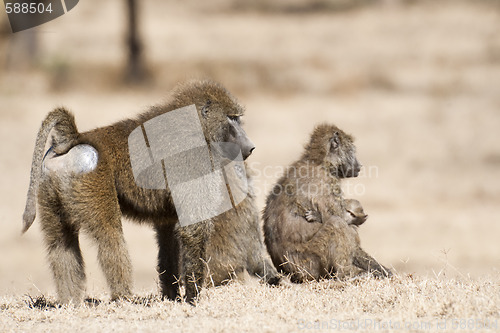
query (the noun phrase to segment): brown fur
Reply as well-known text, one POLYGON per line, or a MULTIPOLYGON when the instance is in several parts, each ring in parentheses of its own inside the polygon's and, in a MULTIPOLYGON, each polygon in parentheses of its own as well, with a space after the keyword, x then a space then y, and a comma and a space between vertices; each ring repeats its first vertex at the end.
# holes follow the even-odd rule
POLYGON ((344 217, 346 209, 340 185, 341 178, 358 176, 360 166, 355 155, 355 148, 352 137, 333 125, 319 125, 314 131, 301 159, 291 165, 286 174, 278 180, 267 200, 263 215, 264 223, 265 242, 273 262, 278 269, 291 275, 292 281, 297 282, 334 275, 340 278, 358 275, 363 272, 370 272, 376 275, 388 275, 387 271, 361 249, 356 228, 348 225, 344 217), (317 211, 324 223, 309 223, 306 218, 306 212, 317 211))
MULTIPOLYGON (((132 277, 130 261, 123 236, 121 221, 122 214, 136 221, 150 224, 155 228, 159 247, 158 266, 162 294, 171 299, 178 298, 179 254, 182 258, 187 301, 193 302, 202 286, 205 273, 205 244, 213 228, 213 221, 206 221, 183 227, 176 227, 177 216, 168 185, 166 190, 153 190, 137 187, 132 173, 128 149, 128 138, 131 132, 146 121, 159 115, 194 103, 199 113, 206 142, 225 142, 231 139, 231 119, 243 115, 243 109, 224 87, 216 83, 208 81, 193 81, 177 87, 165 104, 153 107, 135 119, 130 119, 84 133, 78 133, 72 114, 64 109, 56 109, 46 117, 38 134, 33 157, 31 180, 24 217, 24 232, 29 228, 35 217, 35 205, 38 198, 41 223, 50 262, 60 301, 79 303, 83 297, 85 281, 84 265, 78 241, 79 230, 89 233, 97 243, 99 261, 106 277, 113 299, 131 296, 132 277), (42 171, 42 161, 44 146, 51 129, 54 133, 51 144, 56 154, 63 154, 76 145, 88 144, 98 152, 98 166, 91 172, 80 174, 65 172, 42 171)), ((239 135, 248 140, 238 121, 239 135)), ((189 165, 195 165, 200 162, 194 156, 189 165)))
MULTIPOLYGON (((273 285, 278 283, 280 279, 277 271, 272 263, 264 245, 262 227, 259 216, 259 212, 256 206, 251 174, 251 170, 246 167, 246 178, 248 186, 248 196, 235 208, 213 218, 213 230, 207 245, 207 251, 208 279, 211 284, 217 286, 229 281, 246 270, 250 274, 261 278, 268 283, 273 285)), ((232 179, 233 183, 242 181, 232 179)))
POLYGON ((344 205, 346 210, 345 219, 346 220, 348 224, 352 225, 359 226, 364 223, 367 219, 369 217, 365 213, 361 204, 358 200, 352 199, 345 199, 344 201, 344 205))
MULTIPOLYGON (((345 209, 344 214, 344 219, 348 224, 352 225, 359 226, 365 222, 368 217, 364 212, 363 208, 358 200, 352 199, 344 199, 344 205, 345 209)), ((313 210, 306 211, 304 216, 307 222, 314 223, 314 222, 323 223, 321 215, 319 211, 313 210)))

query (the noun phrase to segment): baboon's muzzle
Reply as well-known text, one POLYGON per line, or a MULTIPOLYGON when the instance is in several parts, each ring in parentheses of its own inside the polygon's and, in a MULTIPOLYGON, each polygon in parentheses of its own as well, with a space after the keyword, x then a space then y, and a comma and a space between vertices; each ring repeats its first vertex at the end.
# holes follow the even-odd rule
POLYGON ((251 154, 255 148, 255 146, 251 140, 250 140, 245 132, 240 125, 235 123, 231 123, 231 126, 229 132, 229 142, 236 144, 240 148, 243 159, 246 160, 251 154))
POLYGON ((352 165, 345 166, 342 168, 340 168, 339 172, 339 176, 342 178, 350 178, 357 177, 359 174, 361 169, 361 165, 357 161, 352 165))

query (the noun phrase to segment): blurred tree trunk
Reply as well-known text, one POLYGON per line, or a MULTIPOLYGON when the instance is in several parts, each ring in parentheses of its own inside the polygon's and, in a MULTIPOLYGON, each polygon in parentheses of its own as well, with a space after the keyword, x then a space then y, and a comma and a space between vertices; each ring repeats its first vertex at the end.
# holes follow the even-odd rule
POLYGON ((144 81, 147 77, 147 73, 144 66, 142 43, 141 43, 138 31, 138 4, 136 0, 126 0, 127 6, 127 20, 128 26, 127 37, 128 57, 128 61, 126 71, 126 81, 132 83, 138 83, 144 81))

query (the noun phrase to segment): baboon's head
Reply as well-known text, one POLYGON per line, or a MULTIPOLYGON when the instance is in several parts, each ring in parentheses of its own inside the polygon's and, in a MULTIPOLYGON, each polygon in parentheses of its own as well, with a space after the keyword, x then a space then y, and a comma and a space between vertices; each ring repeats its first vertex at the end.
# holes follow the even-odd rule
POLYGON ((311 136, 310 142, 306 145, 303 157, 312 163, 320 165, 324 165, 330 170, 331 174, 340 178, 357 177, 360 171, 361 166, 356 157, 356 150, 352 137, 344 132, 334 125, 321 124, 315 128, 311 136))
POLYGON ((362 224, 366 221, 368 217, 365 213, 361 204, 358 200, 352 199, 345 199, 344 204, 346 212, 345 217, 348 223, 354 225, 358 226, 362 224))
MULTIPOLYGON (((228 91, 221 84, 211 81, 191 81, 177 88, 174 97, 175 103, 180 107, 195 104, 198 111, 205 137, 208 143, 227 142, 235 144, 241 151, 243 159, 247 158, 255 148, 254 144, 250 140, 243 129, 241 119, 244 113, 244 109, 228 91)), ((234 158, 235 150, 231 149, 231 145, 224 145, 221 147, 229 147, 223 151, 230 158, 234 158)))

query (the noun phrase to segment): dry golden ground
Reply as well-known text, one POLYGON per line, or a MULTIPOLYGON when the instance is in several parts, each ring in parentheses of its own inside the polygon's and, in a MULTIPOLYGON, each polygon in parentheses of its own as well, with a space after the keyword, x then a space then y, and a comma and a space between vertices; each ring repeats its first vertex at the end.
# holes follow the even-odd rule
MULTIPOLYGON (((405 322, 448 320, 448 330, 452 319, 499 319, 500 259, 500 143, 500 10, 495 1, 410 1, 411 5, 398 5, 399 0, 347 11, 323 10, 287 11, 256 7, 239 11, 243 1, 217 0, 223 8, 159 1, 142 1, 146 53, 153 78, 146 86, 121 86, 122 50, 122 1, 110 0, 95 6, 96 2, 82 0, 72 12, 37 29, 40 48, 35 68, 27 67, 22 53, 22 35, 0 34, 0 316, 0 331, 104 330, 153 331, 181 327, 187 331, 218 330, 279 331, 298 330, 300 318, 308 323, 358 319, 405 322), (328 282, 283 288, 269 288, 255 284, 231 286, 206 290, 197 308, 155 300, 150 307, 128 303, 107 303, 108 296, 92 242, 83 236, 82 245, 87 267, 87 294, 104 302, 93 308, 30 309, 25 301, 42 295, 51 301, 56 296, 46 261, 38 222, 21 238, 21 218, 28 184, 32 150, 38 126, 46 113, 56 106, 65 105, 74 111, 81 131, 129 117, 162 100, 175 83, 195 75, 219 80, 238 96, 247 109, 245 129, 258 147, 249 161, 257 173, 259 207, 263 207, 265 196, 286 165, 298 157, 315 123, 332 122, 355 136, 360 159, 365 166, 363 175, 345 183, 345 195, 359 199, 370 217, 360 230, 362 246, 384 264, 395 269, 401 276, 389 281, 365 281, 330 288, 328 282)), ((156 247, 151 229, 124 221, 125 234, 134 266, 135 290, 139 295, 156 294, 156 247)))
POLYGON ((204 292, 197 306, 193 307, 185 303, 162 302, 159 298, 151 295, 139 296, 132 301, 91 303, 78 307, 53 308, 52 298, 40 297, 33 299, 28 296, 20 297, 0 297, 1 332, 16 331, 44 332, 93 331, 148 332, 168 331, 199 332, 213 331, 244 332, 287 332, 303 330, 344 331, 437 331, 441 332, 474 331, 495 331, 499 329, 499 316, 500 306, 499 279, 477 281, 452 279, 444 277, 430 279, 408 276, 398 277, 387 280, 364 279, 343 284, 330 281, 285 287, 265 287, 257 283, 244 285, 235 283, 222 287, 209 289, 204 292))

